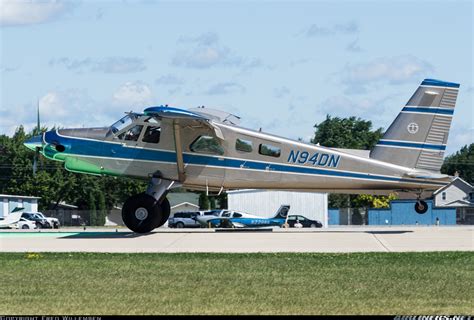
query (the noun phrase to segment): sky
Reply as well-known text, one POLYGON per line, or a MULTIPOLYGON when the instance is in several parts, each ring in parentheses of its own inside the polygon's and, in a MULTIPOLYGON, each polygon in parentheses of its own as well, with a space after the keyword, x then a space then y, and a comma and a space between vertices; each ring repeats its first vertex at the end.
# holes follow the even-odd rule
POLYGON ((185 109, 200 106, 219 109, 241 116, 241 126, 308 142, 314 134, 314 125, 324 120, 327 115, 343 117, 355 116, 372 121, 374 128, 388 127, 424 78, 431 78, 460 83, 461 85, 447 148, 447 155, 474 141, 473 93, 473 1, 463 1, 153 1, 149 0, 121 1, 1 0, 0 8, 0 134, 12 135, 19 124, 30 130, 36 125, 36 107, 39 103, 42 126, 80 127, 108 126, 129 111, 139 112, 149 106, 166 104, 185 109))

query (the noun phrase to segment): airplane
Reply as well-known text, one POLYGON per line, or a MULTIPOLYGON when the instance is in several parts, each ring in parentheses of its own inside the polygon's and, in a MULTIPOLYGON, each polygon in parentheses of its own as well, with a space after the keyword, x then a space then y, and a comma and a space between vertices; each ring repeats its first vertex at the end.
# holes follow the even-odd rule
POLYGON ((202 227, 220 227, 224 228, 233 227, 239 228, 250 227, 263 227, 282 226, 286 221, 290 207, 289 205, 282 205, 273 217, 267 218, 238 211, 228 210, 221 210, 216 216, 208 215, 200 215, 195 217, 196 221, 200 223, 202 227))
POLYGON ((20 220, 23 213, 24 208, 16 207, 16 208, 12 210, 12 212, 5 218, 6 219, 0 220, 0 228, 7 228, 12 226, 18 223, 20 220))
POLYGON ((146 192, 130 196, 123 205, 122 216, 125 225, 133 231, 139 233, 149 232, 165 223, 170 215, 170 204, 166 197, 170 189, 176 187, 220 193, 224 190, 248 188, 338 193, 386 195, 393 192, 406 193, 416 198, 415 210, 422 215, 429 208, 423 199, 431 195, 433 191, 449 183, 454 178, 440 173, 459 88, 457 83, 431 79, 424 79, 380 140, 371 151, 361 155, 361 150, 328 148, 241 127, 238 116, 222 111, 201 107, 185 110, 166 105, 148 107, 142 113, 130 112, 111 126, 99 128, 57 129, 48 131, 27 140, 24 145, 50 159, 64 162, 66 170, 82 173, 148 179, 149 183, 146 192))

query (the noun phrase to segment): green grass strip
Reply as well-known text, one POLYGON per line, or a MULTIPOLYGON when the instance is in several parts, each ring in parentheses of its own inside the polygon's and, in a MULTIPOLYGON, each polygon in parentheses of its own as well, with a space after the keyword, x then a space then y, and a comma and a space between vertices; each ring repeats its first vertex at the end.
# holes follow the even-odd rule
POLYGON ((45 253, 0 253, 0 275, 2 297, 0 305, 0 314, 257 314, 470 314, 474 314, 473 252, 434 252, 430 253, 360 253, 338 254, 306 253, 224 254, 163 254, 45 253))

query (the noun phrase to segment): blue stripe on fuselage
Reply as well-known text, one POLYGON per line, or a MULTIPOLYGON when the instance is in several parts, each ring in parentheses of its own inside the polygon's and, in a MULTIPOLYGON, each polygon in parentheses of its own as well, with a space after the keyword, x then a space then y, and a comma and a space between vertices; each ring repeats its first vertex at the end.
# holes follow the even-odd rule
MULTIPOLYGON (((440 183, 393 177, 382 176, 374 174, 350 172, 343 172, 338 170, 324 169, 320 169, 312 167, 288 165, 267 162, 269 163, 252 161, 245 159, 232 159, 209 155, 187 154, 183 154, 184 163, 192 165, 214 166, 228 168, 242 168, 265 171, 271 168, 270 172, 293 173, 309 174, 348 178, 354 178, 389 181, 396 182, 407 182, 437 185, 445 185, 440 183)), ((124 146, 120 143, 114 143, 102 141, 89 140, 73 137, 59 136, 54 130, 46 133, 45 139, 48 144, 54 141, 59 142, 65 146, 69 146, 68 153, 77 155, 125 159, 132 159, 176 163, 176 153, 173 151, 155 150, 129 147, 124 146)))

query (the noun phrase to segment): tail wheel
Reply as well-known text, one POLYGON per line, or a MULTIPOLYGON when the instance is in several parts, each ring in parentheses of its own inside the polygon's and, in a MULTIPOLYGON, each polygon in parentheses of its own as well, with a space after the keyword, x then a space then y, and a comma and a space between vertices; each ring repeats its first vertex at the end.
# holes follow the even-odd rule
POLYGON ((416 202, 415 206, 415 210, 418 214, 422 214, 426 213, 428 209, 428 205, 425 201, 421 200, 420 200, 416 202))
POLYGON ((162 208, 153 197, 144 193, 131 196, 124 204, 122 210, 122 219, 126 226, 133 231, 139 233, 146 233, 151 231, 161 223, 163 216, 162 208))

